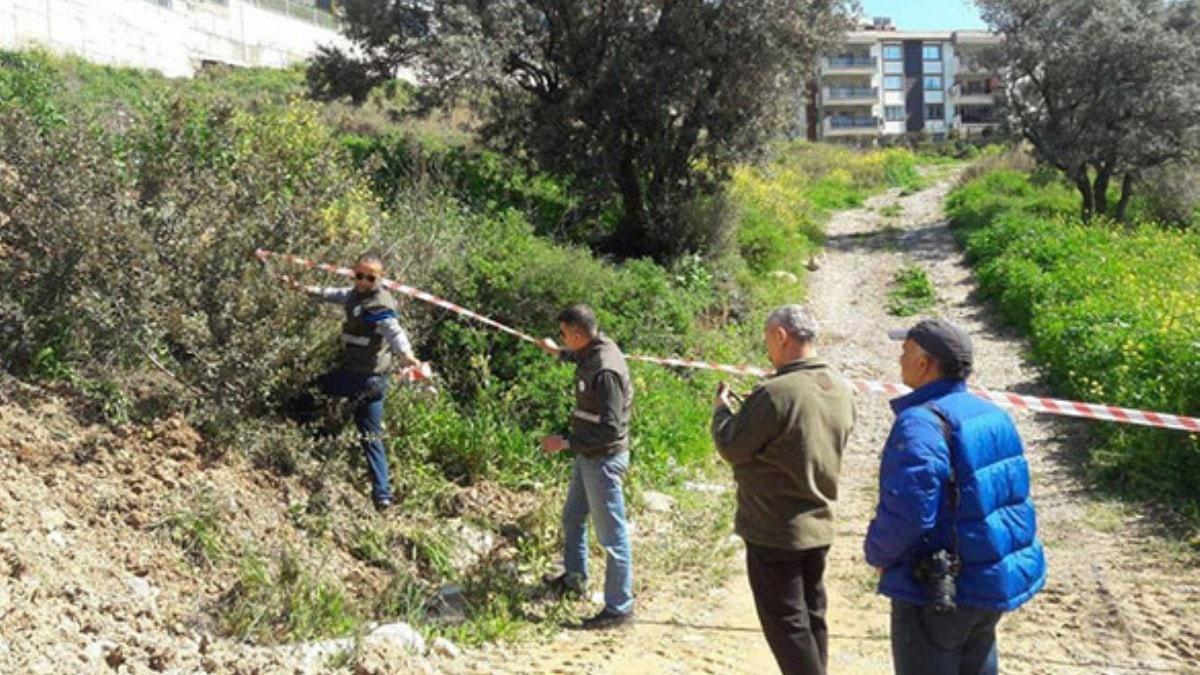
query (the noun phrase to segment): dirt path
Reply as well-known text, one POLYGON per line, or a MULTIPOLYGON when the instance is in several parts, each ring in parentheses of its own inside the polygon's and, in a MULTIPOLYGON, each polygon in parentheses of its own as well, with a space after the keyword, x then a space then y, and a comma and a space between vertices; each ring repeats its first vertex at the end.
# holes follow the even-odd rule
MULTIPOLYGON (((1034 475, 1034 495, 1049 566, 1048 588, 1026 607, 1003 620, 1000 631, 1002 670, 1007 673, 1200 673, 1200 566, 1184 547, 1156 534, 1155 520, 1093 496, 1079 472, 1088 423, 1021 414, 1018 419, 1034 475)), ((828 226, 827 255, 810 280, 810 302, 825 328, 822 354, 849 376, 893 380, 898 377, 897 346, 885 340, 884 331, 912 323, 886 314, 884 299, 894 272, 909 263, 922 265, 939 290, 936 312, 967 325, 974 335, 978 371, 974 382, 990 388, 1032 393, 1043 392, 1035 370, 1023 359, 1024 342, 1003 328, 974 296, 975 284, 943 220, 942 203, 953 177, 919 194, 903 197, 894 192, 871 199, 865 208, 841 213, 828 226), (889 219, 878 211, 896 203, 903 214, 889 219)), ((550 643, 468 654, 455 668, 464 672, 555 673, 771 673, 777 670, 761 634, 740 560, 737 574, 707 597, 679 597, 668 589, 640 601, 638 622, 625 630, 606 634, 559 633, 550 643)), ((830 595, 831 673, 889 673, 888 602, 874 594, 875 575, 862 561, 861 543, 876 497, 878 455, 893 417, 882 398, 859 398, 859 424, 844 462, 838 532, 826 576, 830 595)))

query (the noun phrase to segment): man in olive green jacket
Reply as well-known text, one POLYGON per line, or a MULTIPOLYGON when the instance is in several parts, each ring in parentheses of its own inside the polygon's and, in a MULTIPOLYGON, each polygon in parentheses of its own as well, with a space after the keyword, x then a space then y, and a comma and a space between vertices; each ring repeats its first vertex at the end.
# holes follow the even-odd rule
POLYGON ((731 411, 728 386, 720 384, 712 426, 713 439, 722 457, 732 465, 737 487, 736 531, 746 542, 748 574, 763 632, 783 673, 824 674, 827 661, 826 597, 822 581, 827 553, 833 539, 833 505, 836 501, 841 458, 855 420, 852 391, 845 380, 815 356, 816 323, 803 307, 791 305, 775 310, 767 319, 764 334, 767 352, 777 371, 752 392, 736 414, 731 411))

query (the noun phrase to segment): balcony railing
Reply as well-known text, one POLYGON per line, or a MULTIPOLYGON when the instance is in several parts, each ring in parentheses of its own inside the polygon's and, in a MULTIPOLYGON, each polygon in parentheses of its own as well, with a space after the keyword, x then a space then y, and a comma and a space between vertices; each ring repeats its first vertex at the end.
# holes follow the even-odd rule
POLYGON ((840 116, 838 117, 831 117, 827 119, 828 124, 831 129, 854 129, 877 128, 880 126, 880 119, 875 117, 858 117, 840 116))
POLYGON ((825 97, 830 100, 869 99, 874 99, 878 97, 878 89, 871 87, 829 87, 825 89, 825 97))
MULTIPOLYGON (((327 0, 247 0, 248 3, 272 11, 316 24, 328 28, 337 28, 337 23, 335 17, 330 11, 331 3, 327 0)), ((206 0, 218 4, 228 4, 228 0, 206 0)))
POLYGON ((955 126, 972 125, 996 125, 998 122, 994 115, 960 115, 955 118, 955 126))
POLYGON ((874 57, 868 56, 840 56, 838 57, 829 57, 825 59, 825 65, 827 69, 834 70, 859 69, 875 68, 878 60, 874 57))

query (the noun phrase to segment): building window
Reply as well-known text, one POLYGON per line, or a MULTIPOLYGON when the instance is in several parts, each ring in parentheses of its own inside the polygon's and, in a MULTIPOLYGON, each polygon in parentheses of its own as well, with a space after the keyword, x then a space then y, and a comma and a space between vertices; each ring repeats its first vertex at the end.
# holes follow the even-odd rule
POLYGON ((923 47, 923 59, 926 61, 942 61, 942 54, 941 45, 937 44, 925 44, 923 47))
POLYGON ((943 79, 939 76, 928 76, 924 78, 924 89, 927 91, 943 91, 943 79))
POLYGON ((884 44, 882 50, 884 60, 893 61, 899 61, 903 59, 903 53, 902 46, 898 44, 884 44))
POLYGON ((886 76, 884 79, 884 86, 885 90, 894 91, 903 90, 903 78, 898 76, 886 76))
POLYGON ((906 112, 904 106, 885 106, 885 119, 888 121, 902 121, 906 120, 906 112))
POLYGON ((925 119, 944 119, 944 105, 940 104, 927 104, 925 107, 925 119))

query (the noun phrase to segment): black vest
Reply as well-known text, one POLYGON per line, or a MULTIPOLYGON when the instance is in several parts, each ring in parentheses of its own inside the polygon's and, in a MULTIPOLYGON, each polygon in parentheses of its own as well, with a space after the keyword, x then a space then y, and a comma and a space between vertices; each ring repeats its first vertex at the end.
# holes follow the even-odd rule
POLYGON ((397 304, 389 292, 381 288, 366 294, 353 293, 351 298, 345 305, 345 320, 343 324, 341 339, 343 346, 341 357, 341 367, 351 372, 377 374, 386 372, 390 368, 392 355, 378 331, 378 322, 387 316, 396 317, 397 304))
POLYGON ((574 436, 585 439, 595 437, 601 418, 600 414, 605 406, 594 386, 596 378, 602 371, 611 371, 619 377, 624 394, 624 403, 618 422, 620 429, 618 438, 615 442, 600 446, 586 448, 585 455, 601 455, 616 454, 629 448, 629 425, 633 391, 625 358, 618 346, 606 337, 600 336, 592 344, 581 350, 576 361, 575 388, 576 407, 572 416, 571 429, 574 436))

